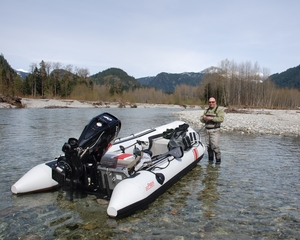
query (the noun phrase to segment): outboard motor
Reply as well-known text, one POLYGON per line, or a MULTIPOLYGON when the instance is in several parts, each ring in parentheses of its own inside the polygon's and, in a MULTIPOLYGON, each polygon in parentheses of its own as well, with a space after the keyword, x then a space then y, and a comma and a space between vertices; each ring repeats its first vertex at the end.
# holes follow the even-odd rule
POLYGON ((114 142, 118 135, 121 128, 121 121, 114 116, 108 113, 103 113, 93 118, 88 125, 87 124, 78 140, 75 138, 71 138, 63 145, 62 150, 65 154, 57 159, 57 163, 52 168, 52 178, 61 185, 78 186, 88 190, 97 191, 102 186, 101 179, 98 175, 97 171, 97 167, 103 156, 114 142))

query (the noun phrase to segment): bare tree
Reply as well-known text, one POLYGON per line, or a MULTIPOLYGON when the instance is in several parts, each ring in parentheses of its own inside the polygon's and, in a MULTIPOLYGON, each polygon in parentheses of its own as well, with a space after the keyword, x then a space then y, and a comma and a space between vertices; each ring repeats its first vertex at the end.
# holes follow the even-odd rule
POLYGON ((52 67, 52 62, 45 62, 45 67, 47 75, 48 76, 50 76, 50 74, 52 67))
POLYGON ((262 83, 261 86, 262 84, 262 105, 263 107, 267 107, 268 106, 268 102, 266 101, 268 101, 270 96, 268 96, 268 90, 270 91, 275 86, 269 87, 267 87, 267 83, 266 81, 270 75, 270 69, 266 68, 263 68, 262 71, 262 75, 261 79, 262 83))
POLYGON ((75 67, 75 74, 77 74, 77 75, 85 80, 86 80, 90 73, 88 69, 87 68, 83 68, 75 67))

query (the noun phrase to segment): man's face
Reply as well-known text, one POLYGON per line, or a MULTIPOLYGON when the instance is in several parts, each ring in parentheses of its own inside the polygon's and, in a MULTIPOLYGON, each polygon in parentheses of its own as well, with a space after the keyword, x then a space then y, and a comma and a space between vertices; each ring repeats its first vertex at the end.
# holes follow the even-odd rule
POLYGON ((208 104, 209 102, 209 107, 212 108, 214 108, 216 104, 216 100, 214 98, 210 98, 208 104))

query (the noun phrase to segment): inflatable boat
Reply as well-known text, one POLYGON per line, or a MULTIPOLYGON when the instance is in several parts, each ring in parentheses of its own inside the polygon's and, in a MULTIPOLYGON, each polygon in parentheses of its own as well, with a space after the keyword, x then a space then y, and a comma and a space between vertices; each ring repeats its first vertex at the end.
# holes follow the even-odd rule
POLYGON ((104 195, 110 201, 106 213, 111 217, 125 216, 148 205, 194 167, 202 159, 206 147, 202 144, 200 135, 187 124, 181 121, 175 121, 168 124, 142 131, 123 138, 117 138, 122 125, 119 119, 107 112, 94 117, 85 127, 79 139, 71 138, 61 147, 64 154, 53 160, 37 165, 30 170, 14 184, 10 187, 13 194, 21 194, 40 191, 45 191, 58 187, 77 188, 104 195))

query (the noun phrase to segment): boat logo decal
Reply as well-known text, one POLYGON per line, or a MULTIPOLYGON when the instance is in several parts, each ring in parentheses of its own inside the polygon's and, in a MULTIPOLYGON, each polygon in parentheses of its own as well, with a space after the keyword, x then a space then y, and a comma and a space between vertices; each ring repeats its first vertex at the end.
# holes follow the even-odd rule
POLYGON ((154 181, 151 182, 146 184, 148 185, 145 187, 146 192, 147 191, 150 190, 153 186, 154 188, 154 181))
POLYGON ((111 121, 113 120, 109 117, 104 115, 103 118, 108 119, 106 120, 111 121))
POLYGON ((198 152, 196 148, 194 148, 193 151, 194 156, 194 160, 196 160, 200 157, 199 156, 198 152))

